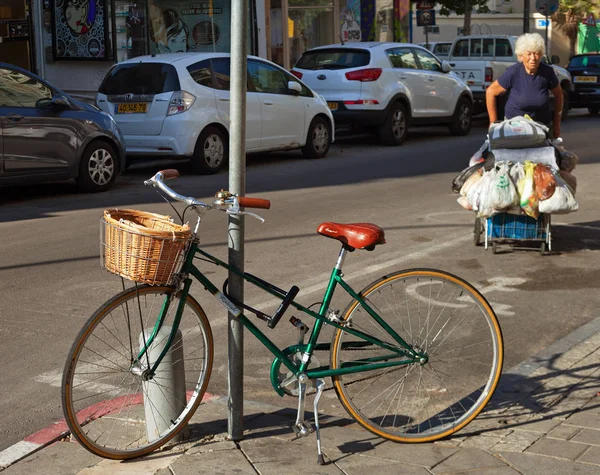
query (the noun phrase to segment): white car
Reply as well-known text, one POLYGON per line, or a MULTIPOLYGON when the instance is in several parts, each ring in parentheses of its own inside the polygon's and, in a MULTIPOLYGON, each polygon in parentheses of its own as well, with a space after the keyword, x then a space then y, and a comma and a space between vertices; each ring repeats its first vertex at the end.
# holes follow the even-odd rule
POLYGON ((333 112, 336 124, 346 124, 366 126, 377 132, 384 143, 395 145, 402 143, 406 139, 408 126, 446 124, 453 135, 467 135, 471 127, 473 104, 472 94, 466 83, 460 78, 450 73, 452 67, 445 61, 441 61, 427 50, 415 44, 372 42, 327 45, 306 51, 295 64, 292 73, 315 91, 324 96, 333 112))
MULTIPOLYGON (((194 173, 212 174, 217 172, 226 164, 228 157, 230 118, 230 55, 223 53, 178 53, 137 57, 117 64, 108 72, 99 89, 96 99, 96 106, 114 117, 125 138, 127 156, 160 157, 190 157, 194 173)), ((266 151, 300 149, 307 158, 320 158, 326 155, 334 138, 334 124, 332 114, 325 100, 288 72, 273 63, 260 58, 248 56, 246 114, 246 149, 248 153, 266 151)))

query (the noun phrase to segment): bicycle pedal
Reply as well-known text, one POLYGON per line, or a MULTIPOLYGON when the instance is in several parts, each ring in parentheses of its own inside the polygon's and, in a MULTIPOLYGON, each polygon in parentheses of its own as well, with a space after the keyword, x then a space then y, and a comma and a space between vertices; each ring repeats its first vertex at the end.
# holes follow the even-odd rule
POLYGON ((313 432, 314 432, 314 428, 311 423, 307 422, 302 422, 298 423, 293 426, 294 434, 295 432, 297 438, 310 436, 309 435, 313 432))

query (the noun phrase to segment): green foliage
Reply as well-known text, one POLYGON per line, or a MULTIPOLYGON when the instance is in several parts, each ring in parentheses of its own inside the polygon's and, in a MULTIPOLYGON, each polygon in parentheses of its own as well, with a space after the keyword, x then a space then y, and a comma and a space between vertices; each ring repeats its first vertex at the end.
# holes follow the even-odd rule
POLYGON ((590 13, 594 13, 597 17, 598 13, 598 9, 600 4, 600 0, 560 0, 558 13, 564 13, 571 12, 577 16, 586 16, 590 13))
POLYGON ((470 5, 469 9, 474 9, 481 13, 485 13, 489 12, 488 4, 488 0, 472 0, 468 1, 462 0, 437 0, 437 2, 440 6, 440 14, 446 16, 450 15, 451 13, 455 13, 459 15, 465 15, 465 6, 470 5))

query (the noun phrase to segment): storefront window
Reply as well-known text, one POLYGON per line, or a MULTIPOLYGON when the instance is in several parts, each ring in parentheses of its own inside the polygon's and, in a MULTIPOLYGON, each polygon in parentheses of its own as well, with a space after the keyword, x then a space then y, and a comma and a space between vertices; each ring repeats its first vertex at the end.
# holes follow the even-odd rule
POLYGON ((290 65, 294 65, 303 52, 317 46, 329 44, 336 42, 334 35, 334 9, 332 0, 289 0, 288 21, 288 32, 290 51, 290 65))

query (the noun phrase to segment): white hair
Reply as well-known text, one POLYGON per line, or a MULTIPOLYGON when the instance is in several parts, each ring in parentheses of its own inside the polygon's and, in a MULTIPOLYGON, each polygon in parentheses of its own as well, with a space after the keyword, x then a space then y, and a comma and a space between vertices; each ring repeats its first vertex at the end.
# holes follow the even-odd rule
POLYGON ((543 37, 538 33, 525 33, 518 37, 515 46, 515 51, 517 56, 521 56, 527 51, 538 53, 541 55, 545 55, 545 43, 543 37))

